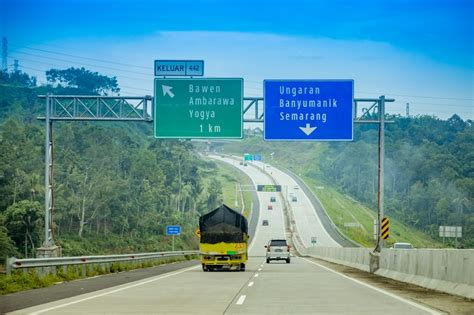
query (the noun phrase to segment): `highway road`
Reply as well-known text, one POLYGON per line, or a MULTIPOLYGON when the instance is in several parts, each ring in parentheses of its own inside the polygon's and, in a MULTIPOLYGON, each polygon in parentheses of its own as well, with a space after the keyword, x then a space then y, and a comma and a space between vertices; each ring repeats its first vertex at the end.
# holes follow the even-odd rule
POLYGON ((252 162, 255 166, 261 168, 272 176, 278 184, 282 185, 282 189, 289 202, 290 211, 292 211, 296 226, 301 240, 305 247, 317 246, 328 247, 341 247, 341 245, 332 238, 323 226, 321 221, 316 212, 313 205, 308 197, 298 183, 290 176, 277 168, 265 163, 264 162, 252 162), (316 244, 311 243, 312 238, 316 238, 316 244), (293 196, 296 197, 296 201, 292 201, 293 196))
MULTIPOLYGON (((270 238, 282 238, 286 236, 283 203, 279 194, 258 192, 259 201, 258 222, 250 248, 250 255, 246 272, 203 272, 200 265, 190 267, 157 276, 17 311, 11 314, 290 314, 438 314, 434 310, 334 271, 313 260, 301 257, 292 257, 291 263, 279 262, 265 263, 265 251, 264 246, 270 238), (273 194, 276 198, 272 210, 266 209, 273 194), (262 226, 263 220, 269 220, 269 226, 262 226)), ((309 203, 301 190, 296 189, 292 192, 297 196, 299 204, 293 206, 297 223, 306 243, 315 232, 320 244, 340 246, 322 231, 317 217, 308 209, 309 203)), ((259 167, 241 165, 233 159, 217 157, 213 157, 235 166, 250 176, 254 184, 273 184, 272 180, 259 167)), ((275 178, 291 188, 296 185, 282 173, 275 173, 275 178)))

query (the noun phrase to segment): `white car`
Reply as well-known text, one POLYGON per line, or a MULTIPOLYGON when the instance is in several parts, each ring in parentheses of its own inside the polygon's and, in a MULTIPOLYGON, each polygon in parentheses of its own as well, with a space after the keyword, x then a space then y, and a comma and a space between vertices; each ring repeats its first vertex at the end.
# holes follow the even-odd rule
POLYGON ((266 256, 266 261, 268 264, 272 260, 284 260, 287 262, 285 263, 290 263, 290 247, 285 239, 273 239, 269 241, 269 243, 264 247, 267 249, 266 256))

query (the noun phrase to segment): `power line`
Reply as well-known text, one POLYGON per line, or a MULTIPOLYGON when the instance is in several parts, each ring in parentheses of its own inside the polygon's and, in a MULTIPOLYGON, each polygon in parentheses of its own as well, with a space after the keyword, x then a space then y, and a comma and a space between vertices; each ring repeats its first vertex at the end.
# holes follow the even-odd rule
MULTIPOLYGON (((95 67, 111 70, 122 72, 128 72, 142 75, 151 76, 151 74, 147 74, 140 72, 115 68, 91 64, 83 64, 78 61, 69 60, 33 54, 25 52, 17 52, 16 53, 63 62, 79 64, 84 66, 95 67)), ((137 68, 148 69, 147 67, 140 66, 123 63, 115 62, 94 58, 58 52, 56 52, 49 50, 34 48, 26 46, 24 48, 37 51, 76 58, 89 60, 137 68)), ((436 96, 430 96, 410 95, 402 94, 385 93, 387 95, 420 98, 439 99, 465 101, 472 101, 472 99, 466 98, 455 98, 436 96)), ((262 81, 245 80, 245 89, 248 89, 261 92, 263 88, 262 87, 262 81), (258 84, 258 87, 251 86, 251 84, 258 84)), ((411 104, 429 105, 436 106, 465 107, 471 107, 472 105, 449 104, 416 102, 411 104)), ((124 75, 118 75, 119 77, 142 81, 149 81, 143 78, 131 77, 124 75)), ((58 66, 59 65, 42 62, 36 60, 22 59, 32 62, 54 66, 58 66)), ((380 95, 384 93, 365 92, 360 91, 359 93, 366 94, 373 94, 380 95)), ((146 91, 151 91, 147 89, 128 87, 132 89, 146 91)), ((42 72, 42 70, 34 69, 35 71, 42 72)))
MULTIPOLYGON (((53 63, 45 62, 26 58, 22 58, 22 60, 23 60, 35 63, 42 64, 54 67, 60 67, 63 66, 55 63, 53 63)), ((151 80, 147 80, 142 78, 132 77, 124 75, 118 75, 118 77, 126 78, 134 80, 137 80, 145 82, 152 82, 151 80)), ((131 87, 127 87, 130 88, 138 90, 147 91, 149 91, 148 92, 153 89, 147 89, 131 87)), ((260 89, 247 86, 243 86, 247 89, 260 91, 260 89)), ((63 62, 68 62, 68 61, 56 59, 54 58, 48 58, 46 59, 51 59, 63 62)), ((123 87, 127 86, 121 85, 119 86, 123 87)))
POLYGON ((470 108, 474 109, 474 105, 456 104, 451 104, 433 103, 416 102, 412 102, 409 104, 415 104, 435 106, 441 106, 458 107, 463 107, 470 108))
POLYGON ((88 60, 102 62, 112 64, 125 66, 130 67, 139 68, 149 70, 149 67, 140 66, 129 64, 99 59, 75 55, 65 53, 55 52, 47 50, 30 47, 26 46, 22 48, 31 50, 49 53, 59 55, 88 60))
POLYGON ((424 98, 437 99, 454 100, 469 101, 473 101, 473 99, 471 98, 453 98, 449 97, 433 96, 425 96, 415 95, 397 94, 388 92, 382 93, 366 92, 358 91, 358 93, 367 94, 384 95, 382 94, 393 96, 411 97, 418 98, 424 98))
POLYGON ((21 68, 32 70, 38 72, 40 72, 42 75, 44 72, 44 70, 37 69, 29 67, 23 65, 19 65, 20 69, 21 68))
POLYGON ((122 69, 109 67, 105 66, 89 64, 82 63, 79 61, 75 61, 62 59, 58 58, 39 55, 29 53, 25 52, 18 52, 17 50, 16 54, 20 54, 25 55, 41 58, 58 61, 77 64, 84 66, 101 68, 111 70, 123 72, 127 72, 137 74, 148 76, 149 76, 153 75, 150 73, 146 73, 129 70, 122 69))
MULTIPOLYGON (((44 49, 34 48, 27 46, 19 46, 21 48, 53 54, 71 57, 81 59, 96 61, 106 63, 119 65, 143 69, 149 69, 149 67, 134 65, 126 63, 115 62, 102 59, 88 57, 65 53, 48 50, 44 49)), ((406 94, 399 94, 387 92, 383 93, 365 92, 359 90, 359 93, 365 94, 384 95, 382 94, 389 95, 405 97, 423 98, 436 99, 455 100, 466 101, 472 101, 472 98, 458 98, 439 96, 410 95, 406 94)), ((137 72, 129 70, 124 70, 120 69, 101 66, 97 65, 84 64, 82 65, 99 67, 112 70, 128 72, 145 75, 149 76, 151 74, 146 74, 141 72, 137 72)), ((79 63, 79 62, 49 57, 38 55, 31 54, 23 52, 19 52, 17 53, 27 54, 44 58, 59 60, 69 62, 79 63)), ((260 85, 261 90, 263 82, 261 81, 245 80, 246 84, 251 83, 260 85)), ((58 46, 52 45, 47 45, 40 43, 40 45, 54 47, 63 48, 58 46)))
MULTIPOLYGON (((134 87, 132 87, 120 85, 119 86, 122 91, 122 87, 125 88, 135 90, 139 90, 149 92, 151 91, 149 89, 145 89, 134 87)), ((41 73, 44 71, 39 69, 23 66, 24 65, 19 65, 19 67, 41 73)), ((143 95, 141 94, 136 94, 139 95, 143 95)))
MULTIPOLYGON (((46 65, 53 67, 64 67, 64 65, 61 65, 54 63, 40 61, 26 58, 18 58, 25 61, 28 61, 34 63, 46 65)), ((148 80, 143 78, 134 77, 120 74, 119 77, 146 82, 150 82, 149 78, 148 80)), ((17 56, 16 56, 17 58, 19 57, 17 56)), ((44 70, 43 72, 45 72, 44 70)))

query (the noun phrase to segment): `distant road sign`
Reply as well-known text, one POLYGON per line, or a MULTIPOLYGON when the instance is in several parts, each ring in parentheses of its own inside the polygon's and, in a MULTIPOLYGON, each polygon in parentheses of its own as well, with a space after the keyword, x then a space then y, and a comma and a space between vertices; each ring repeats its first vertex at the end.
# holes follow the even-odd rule
POLYGON ((357 222, 345 222, 344 225, 344 227, 356 227, 356 228, 361 226, 361 224, 357 222))
POLYGON ((257 191, 264 192, 281 192, 281 185, 257 185, 257 191))
POLYGON ((462 226, 439 226, 439 236, 442 237, 452 237, 461 238, 462 236, 462 226))
POLYGON ((180 235, 181 233, 181 227, 178 225, 173 225, 171 226, 166 226, 166 235, 180 235))
POLYGON ((204 60, 155 60, 154 69, 155 76, 204 76, 204 60))
POLYGON ((247 161, 252 161, 254 158, 252 154, 245 153, 244 156, 244 160, 247 161))
POLYGON ((193 79, 181 78, 173 78, 169 79, 155 78, 154 117, 154 138, 242 138, 243 122, 243 78, 197 78, 193 79))
POLYGON ((254 160, 257 161, 261 161, 262 159, 261 155, 257 154, 254 155, 254 160))
POLYGON ((353 80, 264 80, 264 140, 275 141, 353 141, 353 98, 354 84, 353 80))

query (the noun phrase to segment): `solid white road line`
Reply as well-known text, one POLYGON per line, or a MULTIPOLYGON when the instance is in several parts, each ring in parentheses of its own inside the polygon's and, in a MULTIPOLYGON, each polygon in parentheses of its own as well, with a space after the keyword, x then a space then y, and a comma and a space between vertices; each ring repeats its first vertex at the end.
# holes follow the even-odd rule
POLYGON ((343 277, 359 284, 367 287, 384 294, 398 300, 410 305, 434 315, 440 315, 443 314, 435 310, 416 303, 396 295, 379 288, 373 286, 350 277, 331 269, 315 262, 302 257, 302 259, 308 262, 318 266, 343 277))
POLYGON ((250 282, 248 285, 248 287, 252 287, 254 284, 254 282, 250 282))
POLYGON ((241 305, 243 304, 246 297, 246 295, 241 295, 236 303, 236 305, 241 305))
POLYGON ((177 275, 193 269, 199 268, 201 266, 192 266, 194 267, 187 268, 180 271, 171 273, 161 276, 156 277, 145 281, 140 282, 124 287, 102 293, 85 298, 58 305, 31 313, 31 315, 41 314, 49 311, 61 308, 71 305, 90 300, 100 297, 115 293, 122 291, 139 286, 153 282, 159 280, 177 275))

